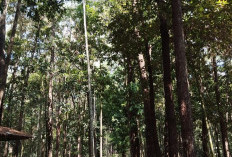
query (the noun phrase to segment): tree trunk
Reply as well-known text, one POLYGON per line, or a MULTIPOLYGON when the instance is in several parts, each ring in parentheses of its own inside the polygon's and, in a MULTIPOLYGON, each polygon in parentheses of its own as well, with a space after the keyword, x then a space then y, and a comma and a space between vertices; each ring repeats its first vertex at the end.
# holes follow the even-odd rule
POLYGON ((217 157, 221 157, 220 148, 219 140, 219 136, 218 133, 219 135, 218 129, 216 124, 215 128, 216 142, 217 153, 217 157))
POLYGON ((230 152, 228 139, 227 130, 227 125, 225 119, 224 120, 223 105, 221 103, 221 98, 219 90, 218 80, 217 67, 216 56, 213 56, 213 67, 214 79, 215 87, 216 101, 218 109, 220 123, 220 127, 222 140, 223 151, 224 157, 231 157, 230 152))
POLYGON ((174 105, 173 100, 172 88, 171 69, 170 55, 169 36, 167 22, 165 15, 162 11, 164 10, 162 5, 163 4, 159 3, 161 10, 159 17, 160 21, 160 30, 162 42, 162 50, 163 70, 163 81, 164 85, 165 103, 165 109, 167 122, 168 136, 168 148, 169 156, 172 157, 177 157, 178 155, 178 146, 177 133, 176 122, 174 105))
POLYGON ((136 116, 138 111, 137 110, 135 107, 132 107, 136 104, 133 104, 133 91, 132 84, 134 81, 133 76, 134 78, 134 71, 131 58, 128 55, 127 62, 127 79, 128 95, 127 106, 129 123, 130 131, 130 153, 131 157, 140 157, 140 144, 138 132, 137 120, 136 116))
POLYGON ((208 133, 208 132, 206 124, 206 120, 204 114, 202 114, 202 143, 203 153, 203 157, 209 157, 209 152, 207 142, 208 144, 208 135, 207 137, 208 133))
POLYGON ((67 124, 66 123, 67 117, 63 123, 63 157, 66 157, 67 155, 67 124))
POLYGON ((4 5, 2 6, 5 6, 4 11, 1 17, 0 24, 1 25, 0 36, 4 35, 3 36, 0 42, 0 78, 2 78, 2 80, 0 80, 0 125, 1 125, 4 107, 4 103, 3 101, 5 89, 6 85, 8 68, 10 63, 12 50, 13 48, 14 42, 14 38, 15 36, 18 23, 19 15, 20 17, 21 0, 18 0, 17 6, 16 7, 16 11, 13 24, 12 31, 10 36, 10 40, 7 51, 7 55, 6 58, 4 54, 5 44, 5 30, 6 32, 5 25, 5 21, 7 10, 8 2, 7 0, 3 0, 4 5))
POLYGON ((100 101, 100 157, 103 157, 103 122, 102 124, 103 120, 103 113, 102 108, 102 104, 100 101))
POLYGON ((53 134, 53 119, 52 121, 53 115, 53 77, 54 61, 54 50, 52 47, 51 54, 50 63, 49 80, 49 85, 48 98, 48 102, 47 106, 48 110, 47 115, 48 113, 47 118, 47 157, 52 157, 52 150, 53 144, 52 146, 53 134))
POLYGON ((6 70, 6 66, 5 49, 5 45, 6 27, 6 17, 8 6, 8 1, 6 0, 2 0, 1 3, 3 11, 0 17, 0 126, 2 122, 3 106, 3 100, 6 84, 6 80, 7 74, 5 70, 6 70))
POLYGON ((90 145, 89 156, 91 157, 95 157, 95 150, 94 145, 95 147, 94 140, 94 109, 92 101, 92 97, 91 82, 91 72, 90 63, 88 47, 88 39, 87 32, 86 15, 86 6, 85 8, 86 3, 85 0, 83 0, 83 9, 84 15, 83 13, 84 23, 85 36, 85 40, 86 48, 85 46, 87 58, 88 80, 88 102, 89 106, 90 122, 90 132, 89 141, 90 145))
POLYGON ((187 61, 185 52, 185 48, 184 33, 182 21, 182 15, 181 0, 173 0, 172 3, 173 28, 174 36, 174 43, 176 62, 176 68, 177 86, 178 102, 180 106, 180 112, 181 126, 182 138, 183 142, 184 156, 189 157, 195 157, 194 143, 193 124, 190 97, 188 79, 187 65, 187 61))
POLYGON ((41 123, 41 117, 43 108, 41 107, 44 105, 40 105, 40 107, 38 116, 38 120, 37 129, 38 135, 37 150, 37 157, 41 157, 42 155, 42 150, 41 149, 42 143, 41 130, 42 130, 41 123))
MULTIPOLYGON (((141 76, 141 83, 143 94, 144 109, 145 119, 145 125, 146 125, 145 129, 146 147, 146 156, 149 157, 161 156, 161 153, 159 147, 157 148, 158 139, 157 136, 156 123, 154 107, 154 102, 152 105, 151 102, 152 102, 150 98, 149 82, 146 69, 145 66, 145 62, 143 54, 139 54, 138 58, 141 76)), ((150 81, 152 81, 151 79, 150 81)))
POLYGON ((197 69, 198 68, 194 67, 194 73, 198 89, 198 91, 201 103, 202 111, 202 146, 204 154, 204 156, 212 156, 215 157, 214 149, 213 144, 212 135, 211 137, 210 127, 207 116, 205 103, 204 94, 205 92, 204 87, 202 81, 202 79, 200 75, 197 75, 197 73, 195 69, 197 69), (209 142, 211 153, 211 155, 209 154, 208 145, 208 140, 209 142))
POLYGON ((155 109, 155 101, 153 80, 153 74, 151 61, 151 57, 152 49, 151 45, 147 44, 149 43, 147 41, 145 48, 146 46, 145 57, 146 59, 149 79, 149 92, 150 102, 150 106, 153 113, 150 114, 154 116, 152 120, 154 124, 155 130, 154 134, 155 138, 155 146, 156 156, 161 156, 161 152, 159 144, 159 140, 158 137, 156 124, 155 109))
POLYGON ((169 150, 169 143, 168 128, 167 115, 165 115, 165 119, 164 134, 164 157, 169 157, 169 153, 170 155, 169 150))
POLYGON ((78 149, 77 147, 78 151, 78 157, 82 157, 82 137, 80 136, 78 136, 78 149))
MULTIPOLYGON (((60 141, 60 117, 59 119, 60 115, 60 106, 57 106, 56 114, 57 118, 56 122, 57 120, 56 125, 57 123, 56 128, 56 157, 59 157, 59 153, 60 141)), ((59 101, 61 104, 60 98, 59 101)))

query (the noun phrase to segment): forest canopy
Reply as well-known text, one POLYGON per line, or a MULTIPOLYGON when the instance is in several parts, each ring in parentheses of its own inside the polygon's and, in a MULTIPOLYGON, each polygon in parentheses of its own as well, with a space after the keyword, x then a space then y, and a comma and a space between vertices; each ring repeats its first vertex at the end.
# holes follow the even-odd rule
POLYGON ((14 129, 30 134, 33 138, 25 140, 0 141, 0 156, 29 157, 86 157, 178 157, 231 157, 232 145, 232 2, 225 0, 169 0, 72 0, 1 0, 0 11, 0 126, 14 129))

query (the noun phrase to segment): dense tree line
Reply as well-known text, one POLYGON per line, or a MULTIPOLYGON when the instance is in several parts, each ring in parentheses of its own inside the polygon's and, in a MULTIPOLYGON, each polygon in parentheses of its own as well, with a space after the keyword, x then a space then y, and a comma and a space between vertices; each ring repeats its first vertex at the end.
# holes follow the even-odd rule
POLYGON ((85 1, 41 0, 2 0, 0 10, 0 126, 5 126, 30 133, 34 138, 23 141, 9 141, 0 143, 0 156, 46 156, 50 157, 55 156, 87 156, 96 157, 101 156, 162 157, 194 157, 198 156, 209 157, 231 157, 232 123, 232 86, 231 82, 232 74, 231 52, 232 48, 232 14, 231 3, 224 1, 188 1, 174 0, 170 1, 158 0, 107 0, 85 1))

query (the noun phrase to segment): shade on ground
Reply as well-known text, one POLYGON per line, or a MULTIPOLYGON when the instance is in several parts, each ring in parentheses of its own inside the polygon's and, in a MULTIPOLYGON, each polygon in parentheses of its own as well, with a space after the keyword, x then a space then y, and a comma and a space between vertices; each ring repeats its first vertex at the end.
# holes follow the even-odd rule
POLYGON ((32 136, 26 133, 19 131, 9 128, 0 126, 0 141, 4 141, 17 140, 23 140, 27 139, 32 138, 32 136))

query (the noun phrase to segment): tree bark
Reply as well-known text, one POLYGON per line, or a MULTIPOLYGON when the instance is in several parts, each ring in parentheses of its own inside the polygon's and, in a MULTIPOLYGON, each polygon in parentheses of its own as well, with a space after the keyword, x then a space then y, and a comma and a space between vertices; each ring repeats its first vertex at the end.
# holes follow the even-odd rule
POLYGON ((151 45, 147 44, 149 43, 147 41, 145 48, 146 46, 145 57, 146 61, 144 62, 147 62, 147 66, 149 79, 149 90, 150 104, 151 110, 154 112, 150 114, 153 115, 154 115, 153 120, 155 122, 152 122, 156 125, 154 127, 155 131, 154 134, 155 138, 155 142, 156 156, 161 156, 161 152, 159 144, 159 140, 158 137, 156 124, 155 109, 155 101, 153 80, 153 73, 151 59, 152 48, 151 45))
POLYGON ((103 157, 103 113, 102 108, 102 104, 100 101, 100 157, 103 157))
POLYGON ((141 83, 143 95, 144 108, 145 120, 145 129, 146 147, 146 156, 149 157, 156 157, 161 156, 161 153, 159 148, 157 148, 157 146, 156 142, 158 142, 156 126, 156 121, 155 117, 154 104, 151 104, 150 94, 149 85, 149 81, 146 70, 145 65, 144 55, 140 53, 138 56, 139 65, 140 69, 141 79, 141 83))
POLYGON ((67 123, 66 125, 67 121, 66 123, 67 119, 67 115, 66 114, 66 118, 64 122, 63 123, 63 157, 66 157, 67 155, 67 123))
POLYGON ((52 48, 51 51, 50 65, 49 74, 49 85, 48 98, 48 102, 47 106, 48 110, 47 115, 48 113, 47 118, 47 155, 45 156, 49 157, 52 157, 52 150, 53 144, 52 146, 53 134, 53 119, 52 121, 53 115, 53 77, 54 61, 54 48, 52 48))
POLYGON ((78 157, 82 157, 82 137, 80 136, 78 136, 78 149, 77 147, 78 151, 78 157))
POLYGON ((221 157, 220 148, 219 140, 219 136, 218 133, 219 135, 218 129, 216 124, 215 128, 216 142, 217 156, 217 157, 221 157))
POLYGON ((87 29, 86 18, 86 4, 85 0, 83 0, 83 9, 84 15, 83 13, 84 22, 85 38, 85 43, 86 45, 85 50, 86 48, 87 62, 88 78, 88 102, 89 106, 90 122, 90 132, 89 141, 90 145, 89 156, 91 157, 95 157, 95 153, 94 134, 94 107, 92 102, 92 98, 91 81, 91 71, 89 58, 88 43, 87 29))
POLYGON ((163 70, 163 82, 164 86, 165 102, 165 110, 166 114, 165 115, 167 120, 168 136, 168 148, 169 156, 172 157, 177 157, 178 155, 178 146, 177 133, 176 122, 174 105, 173 100, 172 86, 171 71, 170 52, 169 40, 169 36, 167 22, 165 15, 163 11, 164 10, 162 5, 161 2, 159 4, 161 11, 159 14, 160 24, 160 29, 162 44, 162 50, 163 70))
POLYGON ((6 84, 6 80, 7 74, 5 70, 6 70, 6 66, 5 49, 5 45, 6 27, 6 17, 8 6, 8 1, 6 0, 2 0, 1 3, 3 11, 0 17, 0 126, 2 122, 3 106, 3 100, 6 84))
POLYGON ((12 31, 10 36, 10 40, 7 51, 7 55, 6 57, 4 53, 5 49, 5 43, 6 23, 6 16, 8 4, 8 2, 7 0, 3 0, 2 2, 4 7, 4 10, 0 20, 1 30, 0 31, 1 32, 0 35, 2 39, 0 39, 0 78, 0 125, 1 125, 4 107, 4 103, 3 101, 5 89, 6 85, 8 68, 10 63, 12 50, 13 48, 14 42, 14 38, 15 36, 18 23, 19 15, 20 17, 21 0, 18 0, 17 6, 16 7, 16 11, 13 24, 12 31))
POLYGON ((193 124, 190 97, 188 80, 187 63, 185 48, 184 33, 182 21, 182 15, 181 0, 172 0, 173 31, 174 35, 174 43, 176 62, 176 68, 177 86, 178 102, 180 106, 180 112, 181 126, 182 138, 183 142, 184 156, 189 157, 195 157, 194 143, 193 124))
MULTIPOLYGON (((60 109, 60 104, 62 103, 61 100, 61 96, 60 92, 58 96, 59 102, 58 106, 59 104, 59 106, 56 107, 56 118, 57 116, 56 121, 56 157, 59 157, 59 153, 60 143, 60 118, 59 118, 61 113, 60 109)), ((61 83, 60 79, 59 82, 60 83, 61 83)))
POLYGON ((222 139, 223 153, 224 157, 231 157, 229 146, 228 136, 227 131, 227 125, 225 119, 224 120, 223 105, 221 103, 221 98, 219 90, 218 79, 217 67, 216 56, 213 56, 213 69, 214 77, 215 89, 216 101, 218 109, 220 124, 221 137, 222 139))
POLYGON ((203 153, 203 157, 209 157, 209 152, 207 142, 208 144, 208 135, 207 137, 208 133, 208 132, 206 124, 206 120, 204 114, 202 114, 202 143, 203 153))
POLYGON ((133 76, 134 78, 134 68, 133 70, 132 60, 130 56, 128 54, 127 63, 127 85, 128 89, 127 106, 129 123, 130 131, 129 135, 130 137, 130 153, 131 157, 140 157, 140 145, 138 132, 138 128, 136 118, 137 110, 134 106, 133 101, 133 93, 132 84, 134 81, 133 76))

